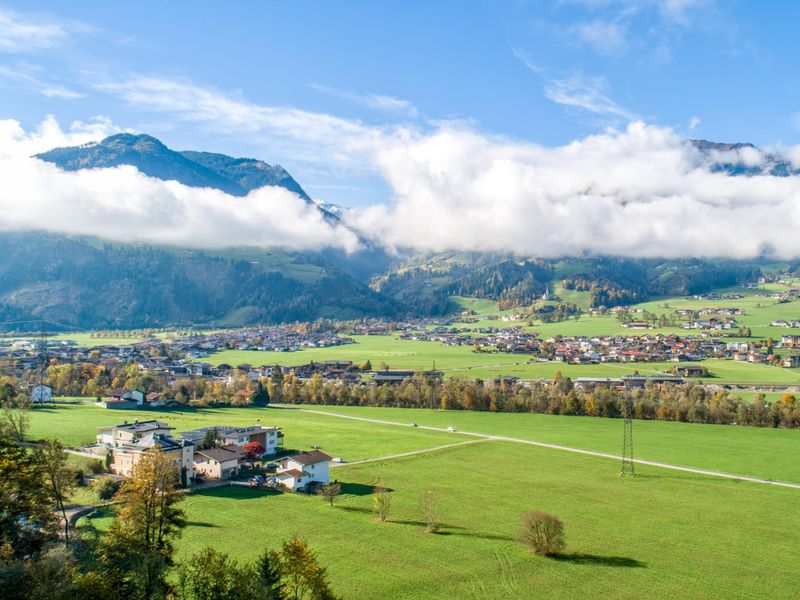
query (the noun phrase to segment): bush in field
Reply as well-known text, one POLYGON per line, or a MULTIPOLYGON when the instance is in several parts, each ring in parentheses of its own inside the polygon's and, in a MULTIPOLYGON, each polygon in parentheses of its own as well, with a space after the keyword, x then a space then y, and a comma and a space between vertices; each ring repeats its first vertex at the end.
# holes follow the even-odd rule
POLYGON ((110 477, 102 477, 95 480, 93 487, 98 496, 101 500, 107 500, 111 499, 119 488, 119 483, 110 477))
POLYGON ((518 534, 518 539, 530 550, 540 556, 552 556, 560 553, 565 549, 564 528, 562 521, 556 516, 537 510, 522 512, 518 534))
POLYGON ((102 474, 105 470, 105 466, 101 460, 97 459, 93 459, 88 462, 87 467, 90 472, 94 474, 102 474))

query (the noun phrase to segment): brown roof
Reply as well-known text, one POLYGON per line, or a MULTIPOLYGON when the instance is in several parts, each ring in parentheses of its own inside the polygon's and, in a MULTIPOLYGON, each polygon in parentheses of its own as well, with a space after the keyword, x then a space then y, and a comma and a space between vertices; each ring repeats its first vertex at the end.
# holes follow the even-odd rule
POLYGON ((289 476, 293 478, 297 478, 302 476, 306 474, 305 473, 299 470, 295 469, 294 469, 283 471, 279 473, 278 472, 278 476, 285 475, 289 476))
POLYGON ((201 455, 209 459, 219 462, 224 462, 232 460, 239 460, 241 455, 225 448, 213 448, 205 450, 197 451, 196 450, 195 455, 201 455))
POLYGON ((331 460, 333 458, 322 451, 316 450, 314 451, 300 454, 288 457, 287 458, 303 464, 305 466, 331 460))
POLYGON ((246 452, 243 448, 234 444, 222 445, 222 449, 235 453, 240 456, 245 456, 246 452))

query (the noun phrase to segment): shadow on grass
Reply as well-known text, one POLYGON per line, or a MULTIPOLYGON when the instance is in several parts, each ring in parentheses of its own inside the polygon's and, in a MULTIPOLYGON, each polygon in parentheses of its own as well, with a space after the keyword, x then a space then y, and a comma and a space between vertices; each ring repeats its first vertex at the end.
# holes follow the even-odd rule
POLYGON ((285 492, 271 488, 234 485, 225 485, 217 487, 193 490, 191 496, 201 496, 217 498, 234 499, 249 499, 266 496, 276 496, 281 495, 285 492))
POLYGON ((348 512, 354 512, 366 514, 371 514, 373 511, 367 508, 362 507, 358 507, 346 506, 335 505, 336 510, 342 510, 348 512))
POLYGON ((606 556, 582 553, 574 553, 570 554, 561 554, 553 556, 552 559, 561 562, 567 562, 575 564, 630 568, 647 568, 646 563, 628 557, 610 556, 606 556))
POLYGON ((187 521, 187 526, 195 527, 210 528, 216 528, 220 526, 211 523, 198 521, 187 521))
MULTIPOLYGON (((376 486, 358 483, 348 483, 340 482, 341 486, 341 495, 364 496, 374 494, 376 491, 376 486)), ((384 486, 380 487, 387 492, 391 492, 395 490, 384 486)))

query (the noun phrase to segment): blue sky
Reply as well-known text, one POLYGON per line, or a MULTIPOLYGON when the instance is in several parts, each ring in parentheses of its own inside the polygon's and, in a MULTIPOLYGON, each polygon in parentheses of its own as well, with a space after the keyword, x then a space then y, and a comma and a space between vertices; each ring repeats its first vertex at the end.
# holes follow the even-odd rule
POLYGON ((772 145, 797 145, 800 128, 797 26, 800 2, 759 2, 699 0, 593 0, 460 2, 239 2, 235 3, 151 2, 0 2, 0 118, 15 119, 31 129, 51 113, 64 125, 102 115, 116 127, 150 133, 176 149, 202 149, 261 158, 284 165, 314 197, 347 205, 363 205, 390 200, 393 189, 356 147, 354 140, 388 128, 427 132, 444 122, 461 122, 484 134, 555 147, 635 120, 672 129, 681 136, 772 145))

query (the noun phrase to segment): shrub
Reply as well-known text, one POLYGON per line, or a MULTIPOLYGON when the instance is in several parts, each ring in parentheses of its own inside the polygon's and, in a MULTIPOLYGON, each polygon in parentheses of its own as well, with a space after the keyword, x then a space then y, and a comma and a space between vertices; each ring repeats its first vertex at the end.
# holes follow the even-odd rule
POLYGON ((102 474, 105 470, 105 466, 102 460, 96 459, 92 459, 87 463, 87 467, 90 472, 94 474, 102 474))
POLYGON ((538 510, 522 512, 518 534, 518 539, 530 550, 540 556, 553 556, 563 551, 565 547, 563 523, 558 517, 538 510))
POLYGON ((93 487, 100 499, 105 500, 111 499, 117 491, 119 487, 119 483, 110 477, 102 477, 95 480, 93 487))

